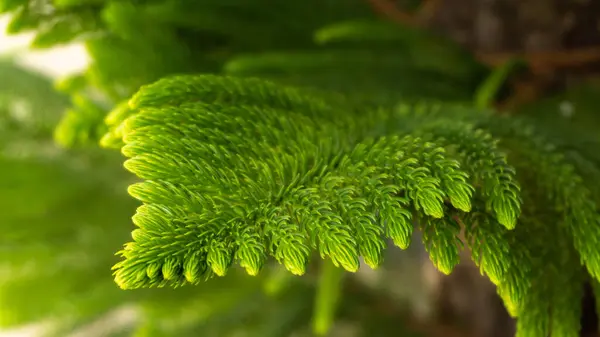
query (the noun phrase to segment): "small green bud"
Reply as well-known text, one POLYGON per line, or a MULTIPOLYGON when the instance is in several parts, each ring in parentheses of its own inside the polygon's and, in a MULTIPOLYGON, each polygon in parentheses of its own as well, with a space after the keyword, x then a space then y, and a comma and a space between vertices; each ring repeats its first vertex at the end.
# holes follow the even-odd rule
POLYGON ((156 263, 150 263, 146 268, 146 274, 151 280, 155 280, 159 275, 159 273, 161 270, 161 266, 160 264, 155 262, 156 263))
POLYGON ((254 276, 258 275, 264 263, 265 259, 265 254, 260 245, 242 245, 236 253, 236 256, 239 261, 240 265, 244 268, 249 275, 254 276))
POLYGON ((174 279, 178 276, 179 270, 179 266, 178 262, 174 259, 166 259, 162 267, 162 271, 163 277, 166 280, 170 280, 174 279))
POLYGON ((308 257, 309 251, 307 247, 303 246, 296 246, 288 245, 282 252, 282 258, 284 266, 294 275, 303 275, 306 271, 306 266, 308 261, 308 257))
POLYGON ((221 276, 225 276, 232 262, 232 255, 229 249, 221 242, 213 242, 210 246, 207 257, 207 262, 210 267, 216 275, 221 276))
POLYGON ((183 274, 185 278, 188 282, 193 283, 197 282, 201 273, 201 267, 205 262, 196 254, 184 260, 183 267, 183 274))
POLYGON ((359 269, 359 261, 357 247, 351 243, 345 242, 340 242, 339 244, 335 245, 333 250, 329 254, 332 261, 335 266, 340 266, 346 270, 350 272, 357 272, 359 269))

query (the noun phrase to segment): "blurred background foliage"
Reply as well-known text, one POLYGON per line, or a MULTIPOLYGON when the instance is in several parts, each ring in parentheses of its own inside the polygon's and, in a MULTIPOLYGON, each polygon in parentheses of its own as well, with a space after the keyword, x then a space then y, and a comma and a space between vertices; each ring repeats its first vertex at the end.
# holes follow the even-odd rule
MULTIPOLYGON (((110 268, 118 260, 113 255, 128 238, 133 227, 128 220, 137 205, 125 192, 132 177, 122 169, 120 154, 97 145, 109 127, 104 118, 143 85, 174 73, 218 73, 269 78, 278 82, 348 94, 359 105, 393 105, 401 101, 452 102, 472 103, 483 94, 499 105, 520 93, 504 76, 490 88, 480 85, 498 73, 497 68, 478 59, 471 50, 434 31, 381 19, 368 0, 251 1, 231 0, 0 0, 0 12, 10 16, 7 34, 34 33, 32 49, 47 49, 70 43, 83 44, 91 60, 87 69, 56 81, 24 68, 8 56, 0 61, 0 330, 34 323, 44 326, 34 334, 42 336, 310 336, 318 269, 301 278, 292 277, 274 266, 254 278, 237 271, 222 279, 209 281, 201 286, 170 289, 122 291, 113 283, 110 268)), ((376 272, 366 270, 350 277, 332 336, 468 336, 435 321, 441 282, 438 275, 429 275, 428 260, 415 244, 406 252, 390 249, 384 266, 376 272), (417 323, 425 316, 430 324, 417 323)), ((502 112, 523 114, 544 127, 567 151, 571 145, 589 149, 579 161, 581 167, 600 165, 599 81, 587 77, 553 91, 546 90, 531 100, 502 112)), ((472 320, 497 320, 506 313, 496 313, 491 302, 472 320)), ((472 292, 465 305, 470 305, 482 293, 472 292)), ((414 1, 403 8, 420 8, 422 1, 414 1)), ((536 75, 526 70, 526 79, 536 75)), ((485 294, 495 292, 483 286, 485 294)), ((512 76, 522 80, 521 72, 512 76)))

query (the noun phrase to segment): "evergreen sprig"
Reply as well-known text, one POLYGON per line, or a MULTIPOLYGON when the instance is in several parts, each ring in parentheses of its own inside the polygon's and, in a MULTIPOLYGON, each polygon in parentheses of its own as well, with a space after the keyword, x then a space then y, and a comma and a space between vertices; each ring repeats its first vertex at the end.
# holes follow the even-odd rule
MULTIPOLYGON (((444 200, 463 211, 469 211, 473 188, 456 160, 447 159, 443 148, 417 137, 384 136, 377 138, 357 139, 359 127, 344 109, 306 93, 258 80, 200 76, 168 79, 146 87, 131 101, 133 116, 124 121, 124 154, 130 158, 124 166, 147 181, 131 186, 130 193, 145 203, 134 219, 139 228, 135 233, 136 240, 121 253, 128 259, 117 267, 117 280, 122 287, 131 287, 131 273, 139 273, 137 259, 151 259, 155 249, 168 250, 171 257, 177 256, 185 274, 189 259, 206 264, 201 270, 223 276, 235 258, 252 274, 257 274, 268 252, 294 273, 304 274, 311 249, 315 249, 349 271, 357 271, 361 255, 373 268, 380 264, 384 244, 382 234, 384 230, 400 246, 406 249, 412 229, 411 217, 414 212, 436 219, 444 218, 444 200), (203 239, 191 249, 187 238, 190 234, 203 239), (197 96, 201 102, 187 103, 197 96)), ((442 253, 431 256, 444 272, 449 273, 458 260, 448 260, 442 253)), ((135 286, 166 282, 157 274, 142 273, 135 286)), ((453 232, 443 233, 433 230, 434 237, 451 241, 457 240, 453 232)), ((197 277, 188 277, 188 282, 195 282, 197 277)), ((167 279, 173 277, 170 265, 167 279)))
POLYGON ((572 166, 526 126, 512 124, 502 118, 469 112, 456 106, 403 106, 398 109, 361 110, 340 98, 279 85, 258 79, 198 75, 170 77, 143 87, 128 104, 112 114, 111 127, 122 136, 125 167, 144 181, 131 185, 129 193, 143 202, 134 217, 133 240, 119 253, 124 259, 114 267, 115 279, 122 288, 177 286, 198 282, 214 275, 224 276, 236 261, 251 275, 257 275, 271 256, 294 274, 303 275, 313 250, 349 272, 358 271, 360 257, 374 269, 382 263, 386 236, 402 249, 408 248, 415 224, 422 232, 425 246, 435 266, 447 275, 459 261, 460 250, 467 245, 477 266, 495 283, 511 314, 519 317, 519 336, 544 336, 550 331, 557 336, 569 336, 578 329, 576 304, 584 274, 577 264, 579 257, 593 278, 599 278, 596 248, 598 233, 596 205, 572 166), (562 217, 559 225, 542 224, 551 211, 562 217), (557 281, 542 286, 550 278, 557 281))
MULTIPOLYGON (((0 13, 12 13, 8 33, 34 32, 33 48, 44 48, 82 40, 91 58, 90 68, 58 85, 74 100, 55 132, 55 140, 68 147, 93 143, 108 129, 100 145, 119 149, 128 157, 125 166, 142 180, 130 186, 129 193, 143 203, 132 220, 138 227, 121 253, 123 259, 115 268, 115 278, 122 288, 158 287, 194 284, 215 275, 230 275, 211 284, 234 283, 236 291, 219 289, 209 283, 179 290, 190 304, 167 293, 152 305, 160 309, 135 333, 165 335, 164 323, 178 314, 172 308, 193 310, 195 323, 207 318, 203 306, 222 319, 215 325, 232 328, 225 320, 244 321, 244 332, 269 335, 246 322, 260 321, 240 312, 254 311, 268 322, 272 335, 285 335, 276 329, 298 317, 309 297, 303 291, 292 296, 304 302, 271 308, 250 296, 265 273, 262 269, 272 257, 295 275, 304 274, 314 252, 333 263, 324 263, 315 307, 314 330, 322 333, 330 327, 340 288, 341 270, 357 271, 361 257, 373 269, 382 264, 387 238, 402 249, 409 247, 414 229, 421 230, 424 246, 437 269, 450 274, 466 247, 480 270, 495 284, 510 313, 518 318, 518 337, 577 336, 583 282, 589 279, 599 289, 600 263, 596 248, 600 239, 598 166, 593 139, 575 133, 570 142, 558 134, 546 139, 516 118, 499 118, 464 105, 433 104, 433 100, 468 101, 488 71, 456 46, 423 32, 374 20, 364 0, 293 2, 251 1, 188 1, 170 0, 125 2, 98 0, 0 0, 0 13), (261 76, 278 82, 208 75, 164 77, 170 74, 221 73, 236 76, 261 76), (238 278, 230 271, 235 262, 252 275, 262 274, 251 282, 238 278), (280 84, 316 87, 346 94, 345 98, 320 91, 284 87, 280 84), (162 79, 134 94, 140 85, 162 79), (426 99, 424 104, 406 104, 412 99, 426 99), (400 100, 404 103, 394 108, 386 107, 400 100), (114 108, 106 117, 104 106, 114 108)), ((99 266, 113 263, 99 252, 111 245, 123 228, 99 226, 109 216, 129 211, 120 198, 106 204, 112 212, 92 206, 97 197, 109 198, 109 194, 82 195, 87 201, 80 210, 93 215, 93 223, 80 225, 81 217, 63 210, 73 198, 55 205, 56 193, 69 186, 74 188, 72 175, 58 180, 40 173, 38 181, 30 166, 6 165, 13 184, 20 179, 27 184, 27 209, 20 208, 13 190, 4 197, 6 228, 4 258, 11 271, 3 274, 0 300, 6 304, 0 324, 13 325, 39 320, 52 311, 77 322, 123 302, 128 295, 113 293, 99 266), (88 251, 84 270, 55 263, 88 251), (36 262, 34 268, 25 270, 29 260, 36 262)), ((12 150, 33 145, 12 142, 14 135, 45 135, 52 122, 34 127, 35 120, 14 120, 6 107, 1 137, 12 150)), ((477 91, 477 106, 489 105, 505 75, 501 69, 477 91)), ((211 335, 210 324, 195 324, 189 335, 211 335)), ((54 111, 46 97, 30 111, 54 111)), ((23 76, 6 81, 9 94, 23 76)), ((562 130, 563 123, 543 128, 542 132, 562 130)), ((85 171, 85 182, 93 172, 85 171)))

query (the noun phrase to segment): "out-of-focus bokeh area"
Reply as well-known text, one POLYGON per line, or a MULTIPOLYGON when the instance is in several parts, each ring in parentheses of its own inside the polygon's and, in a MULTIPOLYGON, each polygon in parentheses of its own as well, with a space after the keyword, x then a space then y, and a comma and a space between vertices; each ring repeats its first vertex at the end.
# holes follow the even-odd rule
MULTIPOLYGON (((0 30, 15 33, 0 35, 0 336, 7 336, 170 336, 243 337, 311 336, 317 270, 298 278, 273 265, 254 278, 239 270, 192 288, 123 291, 114 283, 110 268, 119 260, 114 254, 131 238, 131 218, 138 204, 125 190, 135 178, 123 169, 120 152, 99 148, 104 115, 143 85, 170 74, 212 72, 243 76, 258 75, 284 83, 335 90, 383 104, 404 100, 476 102, 490 97, 501 112, 524 114, 554 134, 594 145, 600 142, 598 67, 600 63, 600 10, 594 1, 532 1, 531 9, 517 1, 419 1, 309 1, 287 6, 288 1, 150 1, 29 1, 4 2, 18 9, 0 17, 0 30), (514 66, 505 77, 499 69, 512 58, 529 61, 529 67, 514 66), (488 91, 481 84, 495 75, 503 82, 488 91), (47 13, 35 14, 35 3, 47 3, 47 13), (581 132, 564 133, 563 124, 581 132)), ((366 267, 348 278, 332 336, 452 337, 457 336, 501 337, 514 335, 514 326, 493 287, 465 257, 465 262, 448 278, 435 270, 416 239, 409 250, 388 248, 385 265, 376 271, 366 267)), ((600 150, 590 145, 587 156, 600 164, 600 150)))

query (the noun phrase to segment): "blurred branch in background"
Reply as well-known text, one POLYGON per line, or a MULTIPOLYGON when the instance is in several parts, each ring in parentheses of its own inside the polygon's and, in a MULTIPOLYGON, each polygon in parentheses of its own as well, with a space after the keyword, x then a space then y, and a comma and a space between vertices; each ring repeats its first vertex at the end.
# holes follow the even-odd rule
MULTIPOLYGON (((569 68, 582 66, 600 61, 600 46, 590 46, 567 50, 523 51, 491 53, 483 51, 473 50, 478 60, 485 64, 493 67, 501 65, 512 59, 521 59, 528 63, 534 72, 545 72, 553 70, 557 68, 569 68)), ((398 4, 402 1, 384 0, 365 0, 371 3, 375 11, 385 18, 403 25, 426 28, 431 25, 430 21, 434 18, 444 3, 453 3, 456 7, 461 5, 452 1, 444 0, 423 0, 416 11, 406 11, 398 4)), ((551 5, 550 0, 544 3, 551 5)), ((467 6, 465 2, 462 6, 467 6)))
POLYGON ((423 0, 414 11, 404 9, 405 1, 383 0, 365 0, 372 4, 374 10, 384 18, 400 25, 433 29, 453 37, 471 50, 478 61, 491 67, 499 67, 513 60, 521 60, 527 64, 529 74, 513 82, 513 96, 504 106, 511 108, 520 104, 536 100, 547 90, 556 86, 557 81, 569 73, 577 73, 598 74, 600 63, 600 32, 597 27, 598 17, 594 18, 594 13, 600 13, 600 5, 592 1, 555 0, 533 1, 527 4, 516 1, 501 1, 495 0, 478 3, 468 0, 463 1, 445 0, 423 0), (551 13, 545 20, 555 26, 565 25, 565 28, 556 31, 535 27, 535 23, 524 26, 520 22, 513 23, 521 17, 521 13, 530 13, 543 17, 545 13, 551 13), (554 43, 538 44, 527 42, 540 39, 536 34, 541 30, 545 36, 541 38, 554 43), (580 38, 581 42, 573 44, 569 36, 572 32, 589 38, 580 38), (466 18, 470 24, 461 24, 466 18), (486 29, 487 26, 493 25, 497 23, 493 28, 486 29), (489 52, 487 45, 494 45, 489 52), (592 15, 588 20, 584 15, 592 15), (481 44, 478 39, 487 41, 481 44))

